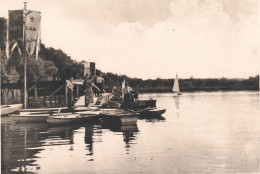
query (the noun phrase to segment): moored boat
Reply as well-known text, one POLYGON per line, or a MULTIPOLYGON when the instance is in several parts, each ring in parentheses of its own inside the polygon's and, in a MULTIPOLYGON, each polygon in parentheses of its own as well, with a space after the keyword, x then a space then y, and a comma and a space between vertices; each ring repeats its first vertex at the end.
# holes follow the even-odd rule
POLYGON ((74 112, 85 111, 99 111, 101 110, 97 107, 93 107, 87 108, 89 107, 79 106, 81 107, 76 107, 74 110, 74 112))
POLYGON ((95 116, 100 115, 101 111, 79 111, 74 113, 79 114, 82 116, 86 116, 91 115, 95 116))
POLYGON ((1 105, 1 116, 3 116, 17 111, 22 108, 22 104, 11 104, 9 105, 1 105))
POLYGON ((50 116, 47 120, 48 123, 57 125, 58 124, 65 124, 79 122, 84 121, 85 118, 81 116, 80 115, 80 114, 65 113, 61 113, 63 114, 60 114, 56 116, 50 116))
POLYGON ((154 108, 148 108, 140 112, 142 116, 143 115, 163 115, 161 114, 165 113, 166 109, 154 108))
POLYGON ((67 107, 60 107, 58 108, 34 108, 24 109, 20 109, 19 112, 36 112, 51 111, 58 111, 62 109, 67 109, 67 107))
POLYGON ((40 122, 38 123, 46 122, 47 118, 51 115, 49 114, 21 114, 23 115, 17 114, 12 114, 14 115, 10 115, 10 118, 15 122, 21 122, 25 123, 32 122, 40 122))
POLYGON ((141 115, 137 112, 136 112, 120 110, 116 109, 118 110, 102 110, 101 115, 104 117, 102 118, 107 118, 120 120, 121 124, 123 124, 136 123, 139 115, 141 115))

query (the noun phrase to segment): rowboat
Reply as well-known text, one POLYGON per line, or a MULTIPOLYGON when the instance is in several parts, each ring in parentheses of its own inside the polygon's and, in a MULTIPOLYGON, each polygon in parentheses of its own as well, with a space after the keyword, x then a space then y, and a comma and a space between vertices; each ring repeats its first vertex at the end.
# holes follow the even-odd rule
POLYGON ((32 112, 47 111, 57 111, 61 109, 65 109, 68 107, 61 107, 59 108, 36 108, 24 109, 20 109, 19 112, 32 112))
POLYGON ((80 116, 96 116, 100 115, 101 111, 79 111, 74 113, 80 114, 80 116))
POLYGON ((66 124, 71 123, 80 122, 84 121, 85 118, 81 116, 80 115, 80 114, 67 113, 63 113, 61 114, 60 114, 56 116, 50 116, 47 120, 48 123, 56 125, 59 124, 66 124))
POLYGON ((118 110, 102 110, 101 112, 101 116, 102 114, 103 118, 115 119, 120 120, 121 124, 125 124, 136 123, 139 115, 140 115, 139 113, 135 112, 121 110, 117 109, 118 110))
POLYGON ((25 123, 28 122, 26 123, 31 122, 46 122, 47 118, 51 115, 49 114, 21 114, 23 115, 19 114, 12 114, 14 115, 10 115, 10 118, 15 122, 21 122, 25 123))
POLYGON ((165 113, 166 109, 154 108, 148 108, 140 112, 142 116, 143 115, 163 115, 161 114, 165 113))
POLYGON ((12 113, 16 111, 17 111, 22 108, 22 104, 13 104, 9 105, 1 105, 1 114, 2 116, 5 115, 12 113))
POLYGON ((28 111, 30 112, 19 112, 19 115, 39 115, 46 114, 50 115, 50 112, 48 111, 44 111, 32 112, 28 111))

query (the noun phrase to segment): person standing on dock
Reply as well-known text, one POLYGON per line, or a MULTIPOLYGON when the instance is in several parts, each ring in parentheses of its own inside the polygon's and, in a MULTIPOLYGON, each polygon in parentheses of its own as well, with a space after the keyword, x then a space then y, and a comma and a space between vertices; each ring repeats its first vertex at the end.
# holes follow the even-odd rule
MULTIPOLYGON (((93 88, 94 96, 97 97, 98 97, 98 90, 95 88, 93 88)), ((95 75, 93 81, 96 86, 97 86, 97 77, 95 75)))
POLYGON ((131 87, 127 85, 129 84, 126 82, 124 88, 123 87, 124 97, 124 109, 125 111, 129 109, 130 109, 131 103, 131 91, 133 91, 131 87))
POLYGON ((94 102, 93 97, 93 90, 92 88, 93 86, 99 90, 97 86, 93 84, 94 77, 93 77, 86 75, 85 78, 83 85, 85 90, 85 107, 89 107, 87 108, 90 109, 90 103, 93 103, 94 102))
POLYGON ((73 90, 74 86, 73 81, 73 77, 72 77, 68 80, 66 80, 66 86, 68 90, 67 96, 68 94, 68 101, 67 99, 68 105, 68 110, 72 110, 73 105, 72 101, 73 103, 73 90))
POLYGON ((97 87, 98 87, 100 91, 98 93, 98 97, 101 98, 102 98, 103 87, 104 83, 104 78, 99 75, 98 76, 96 80, 97 87))

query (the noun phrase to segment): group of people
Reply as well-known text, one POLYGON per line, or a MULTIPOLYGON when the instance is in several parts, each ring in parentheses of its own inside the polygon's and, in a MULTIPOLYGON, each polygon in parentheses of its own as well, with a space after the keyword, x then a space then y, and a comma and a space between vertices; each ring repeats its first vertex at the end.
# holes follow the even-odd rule
MULTIPOLYGON (((85 108, 86 106, 89 110, 90 108, 90 104, 94 102, 94 95, 98 97, 102 97, 104 83, 104 79, 100 76, 94 77, 96 76, 91 76, 87 74, 84 79, 83 88, 84 88, 85 98, 85 108)), ((124 95, 123 99, 124 101, 124 110, 132 109, 131 108, 131 103, 134 99, 138 98, 138 93, 131 88, 127 82, 126 82, 122 90, 122 92, 124 95)), ((73 82, 73 78, 71 77, 70 79, 66 81, 66 85, 68 90, 68 109, 71 110, 74 104, 73 101, 73 90, 74 86, 73 82)))

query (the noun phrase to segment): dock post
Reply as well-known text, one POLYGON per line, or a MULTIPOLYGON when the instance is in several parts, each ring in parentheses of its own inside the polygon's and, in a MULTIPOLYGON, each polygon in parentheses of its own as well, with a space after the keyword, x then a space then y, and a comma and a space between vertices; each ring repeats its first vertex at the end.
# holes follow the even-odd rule
POLYGON ((79 98, 79 85, 77 85, 77 98, 79 98))
POLYGON ((44 107, 46 107, 46 93, 44 91, 44 107))
POLYGON ((34 88, 34 105, 36 105, 36 100, 38 96, 38 90, 36 85, 34 88))
POLYGON ((59 94, 58 100, 58 104, 61 104, 61 95, 59 94))
POLYGON ((52 95, 50 98, 50 105, 52 108, 52 95))
POLYGON ((57 101, 56 103, 57 98, 55 93, 54 98, 55 101, 54 102, 55 104, 55 108, 57 105, 57 101))
POLYGON ((65 106, 67 106, 67 95, 68 91, 67 86, 65 86, 65 106))

